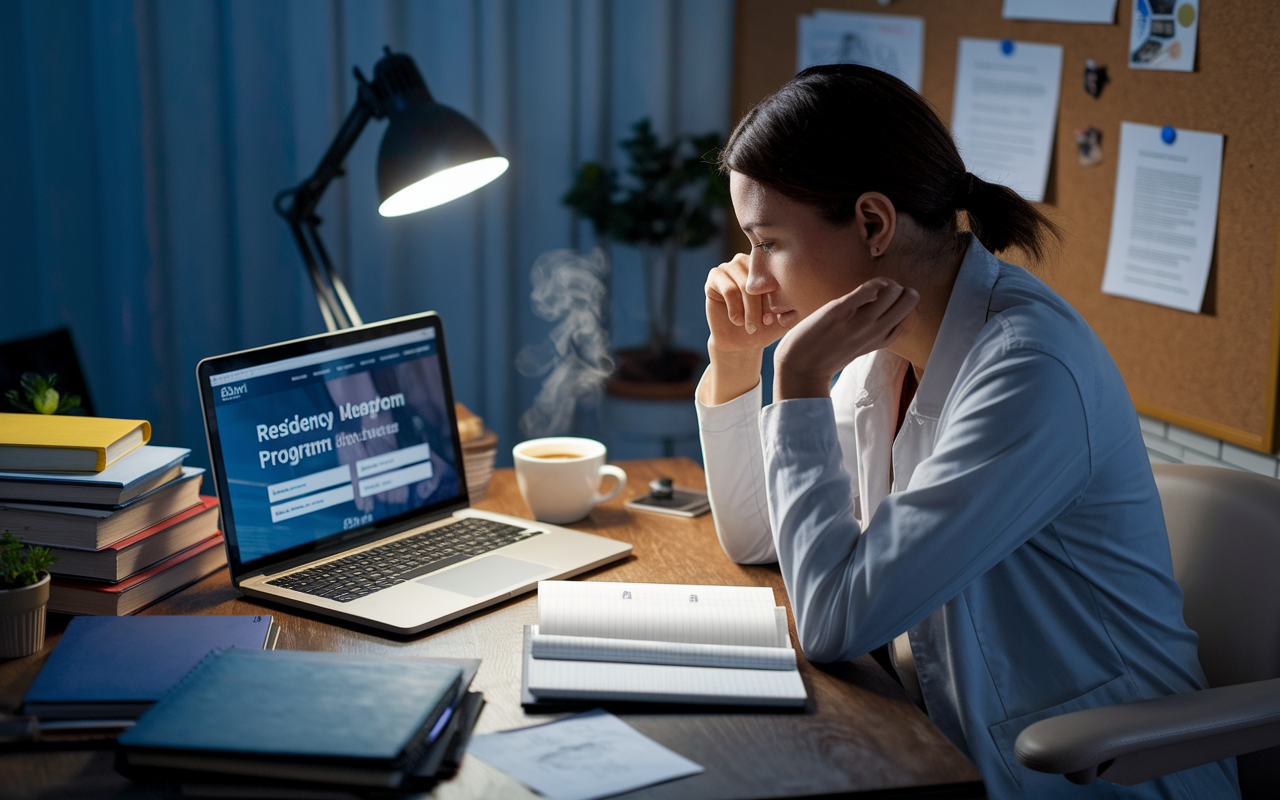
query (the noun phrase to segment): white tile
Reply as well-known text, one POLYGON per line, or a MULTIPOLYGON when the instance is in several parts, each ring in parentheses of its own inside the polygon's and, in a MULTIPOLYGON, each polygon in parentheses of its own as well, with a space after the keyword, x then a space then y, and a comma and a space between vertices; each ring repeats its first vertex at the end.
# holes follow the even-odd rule
POLYGON ((1154 464, 1169 464, 1180 463, 1165 456, 1154 450, 1148 449, 1149 461, 1154 464))
POLYGON ((1145 444, 1149 452, 1154 451, 1159 453, 1169 459, 1171 463, 1181 463, 1184 450, 1180 445, 1173 443, 1162 437, 1150 434, 1144 431, 1142 435, 1145 444))
POLYGON ((1272 477, 1277 475, 1277 461, 1275 457, 1224 442, 1223 444, 1222 459, 1227 462, 1254 472, 1272 477))
POLYGON ((1247 471, 1240 467, 1223 461, 1219 459, 1204 456, 1192 450, 1185 450, 1183 463, 1216 467, 1236 470, 1239 471, 1247 471))
POLYGON ((1172 441, 1198 453, 1215 458, 1219 457, 1221 449, 1221 442, 1217 439, 1187 430, 1171 424, 1168 428, 1167 438, 1172 441))
POLYGON ((1140 428, 1145 433, 1150 433, 1162 437, 1167 436, 1167 425, 1164 421, 1140 414, 1139 417, 1140 428))

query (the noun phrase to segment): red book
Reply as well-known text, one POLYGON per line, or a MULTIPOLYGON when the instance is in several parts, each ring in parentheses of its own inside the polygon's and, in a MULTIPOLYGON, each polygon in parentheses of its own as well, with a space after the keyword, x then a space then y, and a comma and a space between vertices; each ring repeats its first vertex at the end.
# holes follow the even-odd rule
POLYGON ((218 532, 217 498, 201 495, 199 504, 147 528, 125 539, 99 550, 59 547, 49 547, 50 552, 58 559, 50 570, 55 579, 66 578, 116 582, 121 581, 205 540, 218 532))
POLYGON ((218 531, 211 537, 155 565, 149 569, 118 583, 109 584, 56 580, 51 581, 48 610, 52 612, 109 616, 123 616, 132 614, 152 603, 222 568, 227 563, 222 533, 218 531))

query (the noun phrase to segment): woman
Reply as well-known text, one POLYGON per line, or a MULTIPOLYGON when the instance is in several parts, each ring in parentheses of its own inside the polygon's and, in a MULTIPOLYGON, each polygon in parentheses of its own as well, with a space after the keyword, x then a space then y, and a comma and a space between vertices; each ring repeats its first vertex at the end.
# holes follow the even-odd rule
POLYGON ((710 497, 722 546, 736 562, 780 562, 804 653, 816 662, 854 659, 907 633, 924 705, 932 720, 979 766, 991 797, 1237 797, 1234 760, 1206 765, 1131 788, 1100 781, 1087 788, 1020 766, 1012 750, 1017 736, 1028 724, 1060 713, 1204 688, 1195 635, 1184 624, 1159 500, 1133 407, 1112 359, 1081 317, 1042 281, 990 254, 1014 246, 1039 257, 1057 231, 1037 210, 1010 190, 968 175, 945 126, 920 97, 898 80, 869 68, 843 65, 807 69, 745 116, 721 155, 738 219, 753 248, 711 271, 706 286, 710 364, 697 393, 710 497), (764 348, 777 341, 773 403, 762 410, 759 378, 764 348), (959 210, 966 212, 969 231, 957 229, 959 210))

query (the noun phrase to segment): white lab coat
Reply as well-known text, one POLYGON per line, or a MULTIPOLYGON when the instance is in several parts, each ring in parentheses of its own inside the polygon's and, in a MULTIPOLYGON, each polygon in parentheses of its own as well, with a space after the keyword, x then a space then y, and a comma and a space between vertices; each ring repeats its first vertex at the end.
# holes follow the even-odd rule
POLYGON ((925 372, 897 439, 893 437, 907 361, 885 350, 856 359, 837 380, 830 399, 792 399, 761 408, 760 388, 720 406, 698 408, 711 503, 720 540, 728 556, 743 564, 779 560, 805 656, 818 663, 855 658, 907 632, 930 718, 980 767, 990 797, 1132 797, 1203 798, 1238 797, 1233 758, 1130 788, 1100 780, 1088 788, 1023 767, 1012 753, 1015 738, 1029 723, 1070 711, 1205 688, 1194 634, 1184 623, 1159 499, 1132 404, 1113 360, 1082 318, 1047 285, 1017 266, 998 261, 972 236, 925 372))

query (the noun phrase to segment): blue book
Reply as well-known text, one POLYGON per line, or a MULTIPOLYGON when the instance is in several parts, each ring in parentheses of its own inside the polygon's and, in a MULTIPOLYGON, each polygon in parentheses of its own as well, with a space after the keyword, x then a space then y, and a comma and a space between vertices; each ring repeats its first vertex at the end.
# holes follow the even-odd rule
POLYGON ((77 617, 72 620, 23 700, 23 712, 52 720, 136 719, 213 651, 220 648, 273 649, 279 629, 270 616, 199 616, 77 617))
POLYGON ((0 530, 9 530, 25 542, 30 544, 98 550, 122 540, 200 503, 199 494, 204 468, 180 467, 180 476, 124 504, 116 507, 0 501, 0 530))
POLYGON ((464 668, 455 663, 412 657, 288 651, 267 652, 232 649, 208 657, 118 739, 125 768, 136 774, 151 771, 290 780, 360 786, 394 788, 404 783, 446 725, 463 681, 464 668))
POLYGON ((186 448, 143 445, 98 473, 0 472, 0 500, 55 503, 59 504, 113 506, 121 505, 158 487, 181 474, 181 465, 191 451, 186 448))

